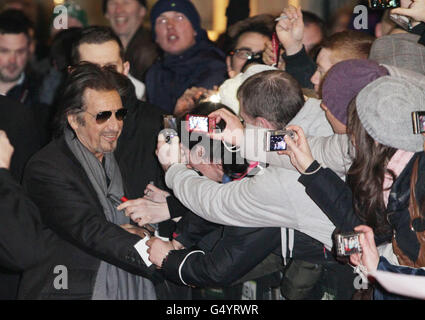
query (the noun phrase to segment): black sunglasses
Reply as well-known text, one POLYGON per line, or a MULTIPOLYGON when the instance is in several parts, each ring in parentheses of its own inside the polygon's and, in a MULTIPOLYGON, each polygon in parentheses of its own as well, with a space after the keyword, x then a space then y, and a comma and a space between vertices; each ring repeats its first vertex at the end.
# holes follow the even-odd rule
MULTIPOLYGON (((113 111, 106 111, 100 112, 96 114, 91 114, 91 113, 87 111, 83 111, 86 112, 95 118, 97 124, 102 124, 106 122, 111 118, 113 111)), ((123 121, 125 118, 128 112, 128 110, 124 108, 118 109, 120 110, 115 111, 115 116, 118 121, 123 121)))

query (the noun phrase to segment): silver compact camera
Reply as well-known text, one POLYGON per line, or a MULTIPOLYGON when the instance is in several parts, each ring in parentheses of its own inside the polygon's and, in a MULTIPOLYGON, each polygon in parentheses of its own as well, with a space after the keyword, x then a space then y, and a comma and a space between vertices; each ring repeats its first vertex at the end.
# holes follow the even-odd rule
POLYGON ((339 256, 349 256, 356 253, 361 253, 362 251, 360 244, 360 233, 358 233, 352 232, 354 233, 341 234, 337 234, 336 236, 337 254, 339 256))
POLYGON ((177 129, 177 123, 176 118, 171 115, 166 115, 164 116, 163 117, 164 128, 161 132, 165 137, 165 139, 167 143, 171 143, 171 139, 176 136, 178 136, 177 129))
POLYGON ((265 144, 264 142, 266 152, 271 152, 282 151, 287 150, 287 145, 285 141, 284 142, 284 137, 287 135, 291 137, 293 139, 295 138, 295 134, 293 131, 289 130, 270 130, 272 131, 267 131, 265 134, 265 144))

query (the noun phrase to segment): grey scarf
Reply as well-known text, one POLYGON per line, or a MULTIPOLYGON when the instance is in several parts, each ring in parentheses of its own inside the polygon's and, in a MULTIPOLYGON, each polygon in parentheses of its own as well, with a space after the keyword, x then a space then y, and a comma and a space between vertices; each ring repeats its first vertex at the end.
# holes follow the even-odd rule
MULTIPOLYGON (((103 167, 102 163, 76 138, 71 130, 67 129, 65 132, 65 140, 74 155, 81 164, 97 194, 99 200, 103 208, 105 216, 108 221, 117 225, 129 224, 131 220, 115 208, 119 205, 112 199, 120 199, 124 194, 122 178, 119 168, 112 152, 104 155, 105 167, 103 167), (107 184, 107 176, 110 181, 109 187, 107 184)), ((101 261, 95 283, 92 300, 152 300, 156 299, 155 289, 151 281, 142 277, 134 275, 104 261, 101 261)))

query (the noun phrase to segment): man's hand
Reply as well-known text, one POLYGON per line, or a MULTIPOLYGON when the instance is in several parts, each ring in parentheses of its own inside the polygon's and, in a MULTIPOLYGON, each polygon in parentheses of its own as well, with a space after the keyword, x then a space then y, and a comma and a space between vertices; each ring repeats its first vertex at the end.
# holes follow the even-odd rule
POLYGON ((0 168, 2 168, 9 169, 11 160, 14 150, 13 146, 10 143, 5 131, 0 130, 0 168))
POLYGON ((128 232, 139 236, 139 237, 143 239, 148 233, 148 231, 142 228, 129 224, 119 226, 128 232))
POLYGON ((172 243, 173 242, 167 242, 160 239, 156 237, 151 237, 146 243, 146 245, 150 248, 146 251, 149 255, 149 260, 159 268, 162 266, 163 261, 170 251, 175 249, 172 243))
POLYGON ((303 48, 304 26, 303 17, 302 13, 301 8, 296 9, 293 5, 283 10, 282 15, 287 16, 279 21, 276 26, 276 32, 280 42, 281 42, 288 56, 293 55, 299 52, 303 48))
POLYGON ((183 150, 181 148, 179 141, 179 137, 173 137, 170 142, 172 143, 167 143, 164 135, 159 133, 158 139, 158 143, 157 147, 156 154, 161 165, 165 172, 168 170, 171 165, 178 163, 186 163, 183 150))
POLYGON ((223 132, 215 132, 210 134, 210 138, 217 140, 221 140, 225 142, 234 146, 239 146, 243 143, 244 137, 244 128, 241 122, 237 116, 233 114, 229 111, 225 109, 219 109, 209 115, 209 118, 214 118, 217 124, 222 120, 226 121, 226 126, 223 132))
POLYGON ((398 8, 391 10, 391 14, 398 14, 410 17, 416 21, 419 22, 425 22, 425 0, 413 0, 409 7, 410 8, 398 8))
POLYGON ((130 200, 122 204, 116 209, 125 211, 125 215, 128 216, 136 223, 140 226, 150 223, 158 223, 171 219, 170 214, 167 203, 156 203, 144 198, 134 200, 130 200))
MULTIPOLYGON (((275 59, 276 59, 273 47, 272 41, 267 41, 265 45, 265 49, 262 56, 264 63, 271 66, 275 64, 276 63, 275 59)), ((280 49, 279 57, 279 61, 277 67, 277 68, 281 70, 285 70, 285 61, 283 60, 282 55, 284 51, 280 49)))
POLYGON ((167 192, 158 188, 152 184, 148 184, 144 192, 145 196, 144 195, 144 199, 150 200, 157 203, 166 203, 166 198, 171 195, 167 192))
POLYGON ((360 265, 360 261, 367 269, 369 273, 377 270, 377 268, 379 261, 379 253, 375 243, 373 230, 369 226, 362 225, 355 228, 355 231, 360 233, 359 239, 362 250, 361 254, 357 253, 350 256, 350 262, 356 266, 360 265))
POLYGON ((188 112, 194 108, 196 103, 200 98, 203 94, 207 94, 208 90, 204 88, 200 87, 193 87, 191 88, 186 90, 182 96, 178 99, 174 110, 174 115, 179 116, 180 116, 188 112))
POLYGON ((314 162, 314 158, 312 156, 310 148, 304 133, 301 127, 297 126, 289 126, 285 129, 294 131, 296 134, 296 142, 288 135, 284 137, 286 143, 288 147, 286 151, 281 151, 277 153, 287 155, 289 155, 292 165, 301 173, 305 173, 306 169, 314 162))

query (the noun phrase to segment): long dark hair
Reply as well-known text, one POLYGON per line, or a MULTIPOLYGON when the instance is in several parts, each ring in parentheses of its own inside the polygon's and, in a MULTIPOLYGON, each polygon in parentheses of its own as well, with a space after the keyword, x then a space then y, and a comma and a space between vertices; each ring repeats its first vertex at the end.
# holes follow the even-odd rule
POLYGON ((385 213, 386 209, 383 197, 383 185, 386 174, 390 174, 394 181, 396 176, 392 171, 387 169, 388 163, 397 150, 378 143, 368 134, 362 125, 358 116, 354 98, 349 107, 349 111, 347 129, 347 133, 354 139, 355 151, 355 158, 348 172, 347 182, 351 189, 353 194, 353 203, 356 214, 369 226, 373 228, 376 234, 391 234, 391 227, 387 221, 385 213))

